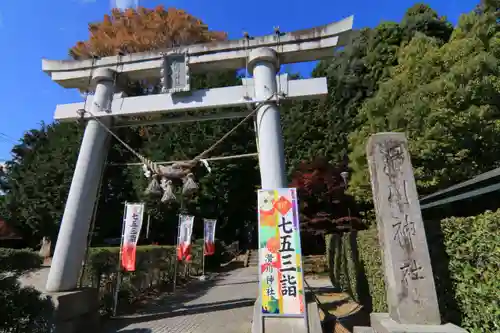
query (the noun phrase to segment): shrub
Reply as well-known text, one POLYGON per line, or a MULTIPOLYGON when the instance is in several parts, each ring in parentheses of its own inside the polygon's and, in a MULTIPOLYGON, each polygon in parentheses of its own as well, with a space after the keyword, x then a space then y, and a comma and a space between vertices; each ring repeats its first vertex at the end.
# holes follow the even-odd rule
POLYGON ((359 257, 358 248, 356 243, 357 231, 351 231, 342 233, 327 235, 325 240, 326 244, 326 255, 328 266, 329 275, 333 285, 340 291, 348 293, 354 300, 359 302, 366 292, 363 288, 364 271, 361 258, 359 257))
POLYGON ((476 216, 461 218, 449 218, 442 221, 441 226, 444 237, 444 243, 449 259, 449 269, 455 292, 455 298, 463 316, 461 326, 470 332, 500 332, 500 302, 498 297, 500 289, 500 209, 495 212, 489 211, 476 216))
MULTIPOLYGON (((224 262, 228 262, 233 259, 232 254, 227 251, 223 246, 221 242, 217 238, 215 241, 215 253, 210 256, 206 256, 205 261, 205 270, 217 270, 220 266, 220 264, 224 262)), ((199 239, 194 242, 194 246, 200 248, 200 255, 201 255, 202 247, 204 244, 204 239, 199 239)), ((201 262, 201 256, 200 260, 201 262)))
POLYGON ((349 275, 348 273, 350 264, 346 252, 346 244, 344 235, 339 233, 331 234, 325 236, 326 250, 326 257, 327 259, 329 276, 332 283, 338 290, 348 292, 352 291, 349 275))
POLYGON ((364 269, 369 291, 371 307, 373 312, 388 312, 386 295, 385 282, 380 246, 379 245, 377 226, 374 222, 368 230, 359 232, 357 242, 361 265, 362 265, 364 269))
MULTIPOLYGON (((136 257, 136 271, 122 274, 122 281, 119 294, 120 304, 130 304, 139 298, 144 292, 152 287, 168 283, 173 281, 174 276, 176 252, 175 246, 163 246, 150 245, 146 246, 138 246, 136 257)), ((118 269, 119 253, 119 247, 100 247, 90 249, 86 267, 81 284, 85 286, 98 287, 100 292, 101 310, 104 313, 110 313, 112 308, 114 288, 115 288, 118 269)), ((177 270, 178 281, 182 281, 185 274, 192 275, 197 275, 201 274, 202 264, 202 247, 194 242, 192 250, 192 262, 188 264, 184 263, 179 263, 177 270)))
POLYGON ((22 287, 18 281, 18 276, 26 272, 41 267, 42 260, 38 254, 30 250, 18 250, 14 249, 0 248, 0 332, 13 333, 30 332, 39 333, 50 332, 51 325, 50 322, 53 308, 52 303, 48 298, 42 297, 40 292, 30 287, 22 287))
MULTIPOLYGON (((493 212, 486 212, 480 215, 460 218, 453 217, 440 221, 426 221, 426 230, 441 314, 443 321, 456 324, 473 333, 486 332, 500 332, 500 306, 498 296, 500 288, 500 218, 500 210, 493 212)), ((359 253, 365 269, 373 305, 373 312, 387 312, 387 306, 384 277, 376 226, 374 225, 368 230, 360 232, 358 239, 359 253)))
POLYGON ((18 275, 34 269, 40 268, 43 262, 42 258, 35 252, 29 249, 22 249, 22 250, 6 248, 0 248, 0 268, 1 272, 10 272, 18 275))

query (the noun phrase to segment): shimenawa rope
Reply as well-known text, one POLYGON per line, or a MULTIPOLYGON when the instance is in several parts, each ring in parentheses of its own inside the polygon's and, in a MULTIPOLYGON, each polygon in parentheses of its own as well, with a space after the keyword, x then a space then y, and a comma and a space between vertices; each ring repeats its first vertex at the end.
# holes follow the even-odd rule
MULTIPOLYGON (((101 126, 120 143, 128 150, 132 153, 155 174, 161 174, 157 164, 140 154, 131 147, 125 142, 121 139, 110 129, 103 123, 91 112, 87 110, 81 109, 77 111, 80 117, 87 113, 101 126)), ((263 105, 270 101, 274 96, 279 95, 275 93, 270 95, 266 100, 260 103, 244 118, 229 131, 207 149, 187 163, 190 164, 195 164, 213 150, 244 123, 254 115, 259 109, 263 105)))

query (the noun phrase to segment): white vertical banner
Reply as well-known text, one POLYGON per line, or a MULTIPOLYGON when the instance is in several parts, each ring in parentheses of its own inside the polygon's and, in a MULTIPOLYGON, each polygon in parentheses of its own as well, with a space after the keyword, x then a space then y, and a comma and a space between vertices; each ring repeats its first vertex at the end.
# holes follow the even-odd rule
POLYGON ((194 220, 194 216, 185 215, 179 214, 178 236, 178 240, 177 249, 178 260, 186 259, 188 262, 190 258, 192 232, 193 228, 194 220))
POLYGON ((217 219, 204 219, 204 254, 205 256, 212 255, 215 253, 215 231, 217 219))
POLYGON ((126 271, 135 271, 136 261, 136 252, 137 244, 142 226, 144 210, 144 203, 126 203, 124 216, 124 220, 121 250, 121 266, 126 271))

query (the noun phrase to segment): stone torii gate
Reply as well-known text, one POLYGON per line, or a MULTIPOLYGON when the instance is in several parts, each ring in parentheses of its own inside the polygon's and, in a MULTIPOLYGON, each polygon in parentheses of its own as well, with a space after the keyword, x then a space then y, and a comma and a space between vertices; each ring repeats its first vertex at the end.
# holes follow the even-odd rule
MULTIPOLYGON (((353 21, 353 16, 338 22, 306 30, 260 37, 195 45, 168 50, 164 52, 140 53, 107 57, 95 60, 68 61, 42 60, 42 69, 57 83, 63 87, 94 91, 93 96, 88 96, 86 102, 57 105, 54 119, 61 121, 74 121, 80 118, 79 110, 86 109, 108 127, 138 125, 130 117, 181 112, 214 108, 260 105, 256 115, 262 188, 276 188, 287 187, 283 143, 279 109, 277 105, 277 99, 310 99, 327 95, 327 81, 325 77, 290 81, 286 75, 276 75, 281 64, 311 61, 333 56, 333 49, 347 44, 353 21), (253 73, 253 79, 244 79, 243 85, 238 86, 190 91, 189 74, 223 70, 235 70, 247 67, 253 73), (135 81, 144 80, 163 83, 163 93, 137 97, 128 97, 120 87, 125 80, 135 81)), ((100 174, 103 169, 108 148, 108 132, 96 120, 85 113, 87 122, 55 249, 46 288, 50 293, 75 290, 84 257, 91 216, 96 199, 100 174)), ((234 113, 214 115, 210 119, 240 118, 247 116, 248 112, 234 113)), ((181 118, 177 121, 205 120, 201 118, 181 118)))

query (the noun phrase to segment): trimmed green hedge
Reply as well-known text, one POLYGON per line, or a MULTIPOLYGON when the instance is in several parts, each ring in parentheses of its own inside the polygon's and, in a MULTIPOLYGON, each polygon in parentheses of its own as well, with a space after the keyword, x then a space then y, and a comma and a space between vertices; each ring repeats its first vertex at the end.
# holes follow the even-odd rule
POLYGON ((356 287, 356 265, 352 251, 351 242, 351 234, 347 233, 341 233, 337 234, 329 234, 325 236, 326 254, 329 276, 332 283, 339 291, 343 291, 349 293, 356 301, 358 298, 358 291, 356 287))
MULTIPOLYGON (((151 288, 173 282, 174 276, 176 253, 175 246, 165 246, 149 245, 147 246, 138 246, 136 256, 136 271, 124 273, 120 288, 119 301, 121 306, 132 303, 151 288)), ((118 269, 119 247, 98 247, 90 248, 87 262, 81 285, 85 286, 98 287, 100 292, 101 313, 109 313, 112 309, 114 291, 118 269)), ((201 275, 202 269, 202 240, 196 240, 191 248, 192 260, 190 264, 179 263, 177 270, 177 281, 181 282, 189 276, 201 275)), ((206 257, 205 270, 215 269, 220 265, 221 247, 217 245, 215 255, 206 257)))
POLYGON ((368 307, 372 312, 388 312, 382 260, 378 237, 378 232, 375 224, 369 228, 369 229, 358 233, 357 241, 360 260, 360 263, 365 272, 360 273, 361 279, 365 279, 365 283, 367 284, 367 295, 363 295, 365 300, 364 305, 368 307))
POLYGON ((449 264, 450 277, 453 283, 457 304, 463 316, 461 326, 470 332, 500 332, 500 209, 495 212, 488 211, 478 216, 462 218, 451 218, 443 220, 441 226, 444 236, 444 243, 446 252, 450 259, 449 264))
POLYGON ((35 252, 30 249, 20 249, 0 248, 0 272, 11 272, 17 274, 21 274, 27 271, 34 269, 40 268, 44 260, 35 252))
POLYGON ((380 251, 378 245, 377 234, 375 229, 370 229, 359 233, 355 231, 338 234, 326 235, 326 254, 330 279, 337 290, 348 293, 353 300, 363 305, 368 312, 373 310, 381 312, 386 311, 385 290, 384 280, 381 263, 380 251), (371 290, 375 292, 378 297, 372 299, 371 290), (366 270, 370 273, 367 275, 366 270))
MULTIPOLYGON (((440 221, 426 221, 426 230, 442 317, 444 321, 453 323, 462 327, 471 333, 488 332, 500 332, 500 304, 499 300, 500 278, 500 210, 493 212, 489 211, 477 216, 461 218, 450 218, 440 221)), ((370 229, 359 233, 358 240, 359 252, 369 287, 373 312, 387 312, 387 306, 383 270, 376 226, 374 224, 370 229)))

